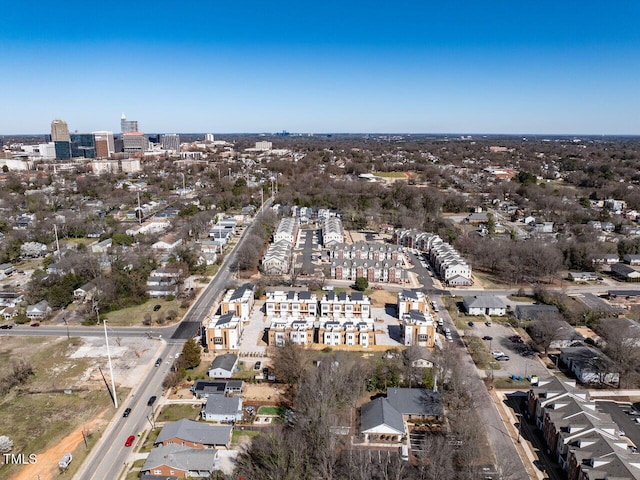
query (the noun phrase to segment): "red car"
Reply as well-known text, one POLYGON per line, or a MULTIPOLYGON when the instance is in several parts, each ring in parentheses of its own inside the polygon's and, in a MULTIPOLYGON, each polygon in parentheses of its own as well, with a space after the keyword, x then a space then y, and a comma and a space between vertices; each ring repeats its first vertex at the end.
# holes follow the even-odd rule
POLYGON ((127 439, 124 445, 126 446, 124 447, 131 447, 135 440, 135 436, 134 435, 130 435, 127 439))
POLYGON ((40 323, 36 322, 33 323, 29 326, 34 327, 39 327, 40 325, 40 323))

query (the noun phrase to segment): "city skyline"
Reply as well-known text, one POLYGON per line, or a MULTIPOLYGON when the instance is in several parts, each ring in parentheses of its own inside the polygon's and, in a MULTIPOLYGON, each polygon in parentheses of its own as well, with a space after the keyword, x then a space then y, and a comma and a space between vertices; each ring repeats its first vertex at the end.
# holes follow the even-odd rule
POLYGON ((605 11, 599 2, 537 2, 534 6, 505 2, 485 3, 462 1, 440 5, 425 5, 412 2, 371 2, 364 6, 325 1, 321 8, 286 2, 268 7, 254 1, 230 4, 195 5, 139 1, 133 14, 117 1, 109 10, 75 4, 43 5, 37 13, 48 21, 24 24, 33 14, 27 5, 12 3, 6 10, 6 27, 0 34, 0 58, 6 67, 0 86, 8 94, 3 100, 5 115, 0 118, 0 135, 46 133, 53 118, 66 120, 70 132, 119 131, 122 112, 139 121, 142 132, 243 132, 360 133, 373 132, 425 133, 634 135, 640 133, 640 101, 636 80, 640 71, 640 35, 634 25, 640 6, 630 2, 613 2, 605 11), (94 23, 89 30, 83 21, 88 15, 94 23))

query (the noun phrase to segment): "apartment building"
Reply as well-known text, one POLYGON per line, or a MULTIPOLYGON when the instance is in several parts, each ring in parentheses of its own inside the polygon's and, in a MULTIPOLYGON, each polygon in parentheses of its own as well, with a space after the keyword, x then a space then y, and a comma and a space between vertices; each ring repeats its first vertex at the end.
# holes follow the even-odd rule
POLYGON ((206 327, 206 342, 209 350, 237 350, 239 347, 239 343, 242 332, 242 322, 239 316, 235 315, 235 312, 231 311, 225 314, 213 316, 206 327))
POLYGON ((332 246, 329 252, 330 258, 335 260, 354 259, 361 259, 379 261, 388 261, 392 260, 397 261, 400 256, 399 247, 396 245, 367 242, 357 242, 350 245, 342 243, 336 244, 332 246))
POLYGON ((330 292, 322 296, 320 303, 320 315, 324 317, 335 318, 340 318, 369 319, 371 316, 371 303, 369 297, 360 292, 353 292, 350 294, 343 292, 337 294, 330 292))
POLYGON ((398 260, 382 261, 378 261, 365 259, 335 260, 331 266, 331 278, 339 280, 349 280, 354 281, 359 277, 365 278, 370 282, 397 283, 403 283, 406 278, 402 263, 398 260))
POLYGON ((277 228, 273 235, 273 243, 277 243, 281 241, 285 241, 291 245, 295 245, 297 240, 298 232, 298 222, 297 218, 293 217, 288 217, 282 219, 279 223, 277 228))
POLYGON ((406 290, 399 291, 397 295, 397 308, 399 319, 405 314, 407 314, 412 310, 416 310, 423 313, 427 311, 428 307, 428 301, 426 296, 422 291, 406 290))
POLYGON ((314 317, 317 315, 318 299, 316 294, 306 291, 275 291, 271 292, 267 292, 267 298, 265 304, 265 310, 267 317, 285 317, 289 316, 295 318, 306 317, 310 316, 314 317))
POLYGON ((294 317, 286 316, 284 317, 273 317, 268 328, 268 344, 271 346, 284 346, 285 342, 289 341, 298 345, 305 346, 316 343, 315 325, 316 317, 314 316, 294 317))
POLYGON ((254 294, 255 287, 251 284, 247 283, 236 289, 227 290, 221 302, 220 308, 221 314, 233 313, 243 321, 247 321, 250 317, 251 311, 253 307, 255 299, 254 294))
POLYGON ((322 242, 325 247, 330 247, 336 244, 344 243, 344 235, 343 231, 342 222, 340 218, 334 217, 324 218, 324 220, 322 223, 322 242))
POLYGON ((280 241, 269 246, 266 251, 261 262, 261 269, 265 274, 272 275, 284 275, 288 273, 291 265, 291 245, 286 241, 280 241))
POLYGON ((401 335, 404 346, 419 346, 432 348, 435 344, 435 337, 436 329, 434 321, 430 314, 416 310, 410 310, 408 313, 402 314, 400 318, 401 328, 401 335))
POLYGON ((375 334, 373 321, 369 319, 365 321, 352 321, 344 319, 331 319, 326 317, 322 317, 319 322, 317 343, 323 344, 329 346, 347 345, 348 346, 359 346, 365 348, 375 344, 375 334))

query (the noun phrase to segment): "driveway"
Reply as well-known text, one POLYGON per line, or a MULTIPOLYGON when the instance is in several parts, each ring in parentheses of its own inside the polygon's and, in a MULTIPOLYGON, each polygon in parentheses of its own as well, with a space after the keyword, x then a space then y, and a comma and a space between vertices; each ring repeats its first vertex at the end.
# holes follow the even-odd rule
POLYGON ((395 346, 401 346, 400 337, 400 326, 395 311, 388 311, 384 308, 371 308, 372 318, 375 318, 374 326, 376 330, 381 330, 384 332, 375 334, 376 345, 395 346))
POLYGON ((268 325, 263 313, 263 309, 264 301, 256 301, 248 323, 244 325, 244 329, 240 341, 239 356, 257 356, 264 357, 266 354, 266 345, 262 341, 265 329, 268 325))

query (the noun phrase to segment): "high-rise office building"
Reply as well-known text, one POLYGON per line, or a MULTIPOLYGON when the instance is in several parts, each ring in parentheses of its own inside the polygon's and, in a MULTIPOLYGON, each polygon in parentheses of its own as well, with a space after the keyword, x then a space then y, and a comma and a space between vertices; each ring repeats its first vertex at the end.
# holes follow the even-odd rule
POLYGON ((143 152, 148 151, 149 143, 147 138, 143 133, 139 132, 129 132, 123 134, 124 152, 133 153, 139 153, 143 152))
POLYGON ((180 151, 180 140, 179 135, 175 134, 167 134, 162 136, 162 146, 163 150, 178 152, 180 151))
POLYGON ((134 120, 127 120, 125 115, 123 112, 121 119, 121 133, 125 134, 126 133, 138 132, 139 128, 138 127, 138 122, 134 120))
POLYGON ((56 159, 61 160, 71 159, 71 145, 69 141, 55 141, 54 144, 55 151, 55 155, 56 159))
POLYGON ((115 143, 113 133, 109 131, 97 131, 93 132, 95 143, 96 154, 96 158, 108 158, 111 154, 115 153, 115 143))
POLYGON ((54 119, 51 123, 51 135, 52 141, 57 142, 70 142, 70 137, 67 123, 60 119, 54 119))
POLYGON ((94 134, 70 134, 71 142, 71 152, 73 157, 95 158, 96 156, 94 134))

